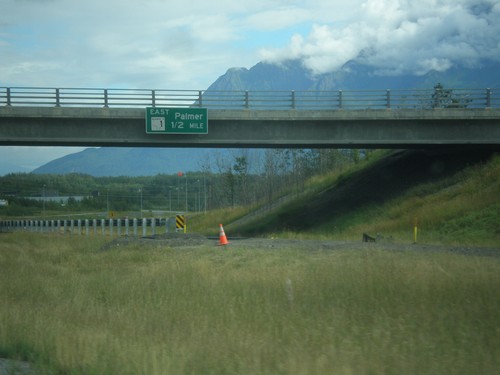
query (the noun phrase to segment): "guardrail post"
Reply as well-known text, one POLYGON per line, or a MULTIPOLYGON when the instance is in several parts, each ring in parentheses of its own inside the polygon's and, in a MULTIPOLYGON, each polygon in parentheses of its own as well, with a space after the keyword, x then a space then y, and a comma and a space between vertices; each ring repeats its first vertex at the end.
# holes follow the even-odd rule
POLYGON ((152 99, 152 107, 155 107, 156 105, 155 90, 153 90, 151 91, 152 99))
POLYGON ((114 221, 113 219, 109 219, 109 228, 110 236, 113 237, 114 235, 113 231, 114 221))
POLYGON ((492 89, 488 88, 486 90, 486 108, 491 108, 491 90, 492 89))
POLYGON ((292 90, 291 93, 291 99, 292 105, 292 109, 295 109, 296 107, 296 101, 295 94, 295 90, 292 90))
POLYGON ((142 220, 142 233, 143 237, 145 237, 147 232, 147 220, 148 219, 144 218, 142 220))
POLYGON ((338 93, 338 108, 341 109, 343 108, 343 94, 342 90, 339 90, 338 93))
POLYGON ((133 234, 136 238, 137 237, 138 227, 137 229, 138 223, 137 218, 134 218, 133 221, 133 234))
POLYGON ((105 219, 101 219, 101 229, 102 235, 105 235, 106 233, 105 227, 106 229, 105 221, 106 221, 105 219))
POLYGON ((95 219, 93 219, 93 232, 95 236, 97 233, 97 220, 95 219))
POLYGON ((155 236, 156 234, 156 218, 152 218, 151 224, 152 230, 152 235, 155 236))
POLYGON ((11 89, 9 88, 7 88, 7 92, 6 93, 7 97, 6 100, 6 104, 7 106, 11 106, 11 89))
POLYGON ((125 220, 125 234, 128 238, 129 234, 129 220, 127 217, 125 220))
POLYGON ((117 231, 118 237, 121 237, 121 219, 118 219, 117 222, 117 231))
POLYGON ((245 92, 245 108, 248 109, 249 107, 249 92, 247 89, 245 92))
POLYGON ((198 100, 199 106, 201 109, 202 105, 202 92, 200 89, 198 92, 198 100))
POLYGON ((85 219, 85 233, 88 238, 89 235, 89 220, 87 219, 85 219))
POLYGON ((56 105, 54 106, 59 107, 60 107, 60 89, 58 88, 54 89, 56 90, 56 105))
POLYGON ((104 89, 104 107, 109 107, 109 106, 108 89, 104 89))
POLYGON ((386 92, 386 107, 387 109, 391 109, 391 93, 390 89, 387 89, 386 92))

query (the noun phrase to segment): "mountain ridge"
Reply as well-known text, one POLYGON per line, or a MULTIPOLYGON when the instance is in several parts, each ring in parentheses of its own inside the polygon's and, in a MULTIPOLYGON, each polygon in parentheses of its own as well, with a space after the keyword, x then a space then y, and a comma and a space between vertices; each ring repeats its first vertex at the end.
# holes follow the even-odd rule
MULTIPOLYGON (((299 60, 289 60, 278 64, 260 62, 249 69, 236 67, 230 68, 209 86, 204 95, 217 96, 217 91, 304 90, 326 91, 331 90, 345 90, 430 89, 440 82, 445 88, 500 88, 500 63, 485 61, 476 68, 455 66, 444 72, 432 71, 422 75, 382 76, 372 68, 354 61, 349 62, 337 71, 314 76, 299 60)), ((107 148, 88 149, 56 159, 34 170, 33 173, 53 173, 60 174, 77 172, 89 174, 93 176, 116 176, 125 175, 132 176, 176 173, 178 171, 199 171, 202 165, 208 162, 209 149, 169 148, 139 148, 113 147, 107 148)), ((227 157, 232 153, 227 149, 218 149, 221 157, 227 157)))

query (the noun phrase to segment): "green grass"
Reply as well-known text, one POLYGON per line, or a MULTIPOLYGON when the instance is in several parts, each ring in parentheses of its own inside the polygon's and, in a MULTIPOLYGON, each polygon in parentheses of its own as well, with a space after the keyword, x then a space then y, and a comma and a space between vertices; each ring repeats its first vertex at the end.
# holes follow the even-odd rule
POLYGON ((322 227, 318 232, 327 231, 332 232, 344 239, 359 239, 359 233, 380 233, 401 242, 413 242, 413 227, 417 222, 420 242, 459 245, 500 247, 500 154, 487 162, 467 168, 448 178, 429 183, 419 185, 409 190, 403 195, 380 206, 371 206, 352 212, 344 217, 338 228, 334 228, 329 224, 322 227))
POLYGON ((206 213, 201 212, 199 213, 189 213, 187 216, 187 231, 190 233, 201 233, 207 235, 219 235, 219 224, 226 226, 226 224, 234 221, 249 213, 254 208, 250 207, 245 207, 239 206, 233 208, 229 207, 221 209, 207 211, 206 213))
POLYGON ((446 253, 388 252, 373 248, 369 250, 307 252, 291 249, 277 250, 228 247, 171 248, 130 246, 99 252, 104 238, 72 238, 50 235, 14 233, 0 235, 0 356, 30 360, 50 373, 79 374, 436 374, 496 374, 500 365, 500 330, 498 324, 500 305, 500 258, 464 256, 446 253))
POLYGON ((306 183, 307 189, 292 201, 256 220, 237 226, 228 225, 228 231, 251 235, 360 241, 364 232, 374 236, 378 234, 401 243, 414 242, 414 227, 416 222, 418 229, 418 243, 500 247, 500 155, 494 155, 488 160, 480 163, 476 160, 466 168, 468 156, 478 159, 474 154, 437 154, 430 160, 424 152, 413 155, 408 153, 397 161, 398 154, 377 153, 368 160, 341 174, 333 173, 313 178, 306 183), (449 169, 445 174, 440 171, 442 165, 449 169), (432 167, 439 171, 434 177, 432 167), (454 156, 461 159, 454 164, 454 156), (412 171, 418 167, 417 175, 412 171))

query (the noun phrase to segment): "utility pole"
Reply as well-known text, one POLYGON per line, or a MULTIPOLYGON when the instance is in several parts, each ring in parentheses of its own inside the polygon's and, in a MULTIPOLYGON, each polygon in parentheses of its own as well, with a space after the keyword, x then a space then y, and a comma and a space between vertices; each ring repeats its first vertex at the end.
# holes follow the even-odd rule
POLYGON ((143 200, 142 189, 143 188, 139 189, 140 197, 140 216, 142 220, 143 217, 143 200))
POLYGON ((188 189, 187 174, 184 174, 185 178, 185 212, 187 215, 188 209, 188 189))
POLYGON ((45 211, 45 197, 46 199, 45 189, 46 185, 44 183, 43 188, 43 195, 42 199, 43 209, 43 218, 45 219, 46 214, 45 211))

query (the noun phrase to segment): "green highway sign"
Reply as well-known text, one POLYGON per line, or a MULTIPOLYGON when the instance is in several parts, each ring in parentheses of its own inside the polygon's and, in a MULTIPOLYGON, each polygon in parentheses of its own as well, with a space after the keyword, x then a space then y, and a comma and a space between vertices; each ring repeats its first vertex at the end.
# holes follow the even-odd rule
POLYGON ((207 108, 174 108, 152 107, 146 107, 146 134, 208 134, 208 125, 207 108))

